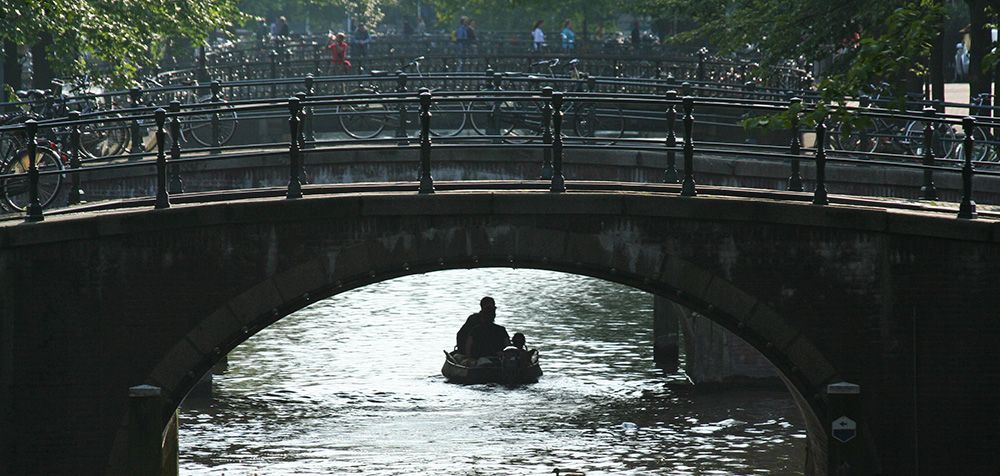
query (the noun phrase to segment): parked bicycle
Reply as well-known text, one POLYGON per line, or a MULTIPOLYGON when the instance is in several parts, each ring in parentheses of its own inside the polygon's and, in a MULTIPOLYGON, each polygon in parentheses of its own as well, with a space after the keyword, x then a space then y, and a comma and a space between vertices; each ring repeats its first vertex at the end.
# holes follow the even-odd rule
MULTIPOLYGON (((373 99, 372 101, 342 106, 338 106, 336 110, 340 124, 346 134, 357 139, 368 139, 380 136, 387 127, 395 128, 400 125, 401 115, 399 110, 392 110, 386 104, 373 99)), ((467 106, 460 102, 434 102, 431 107, 431 112, 434 117, 430 131, 433 136, 455 136, 462 132, 466 123, 467 106)), ((369 95, 376 96, 382 93, 378 81, 371 82, 350 91, 348 95, 369 95)), ((403 72, 415 70, 417 77, 424 77, 423 73, 420 69, 420 64, 425 58, 421 56, 412 60, 401 68, 403 72)), ((388 75, 387 71, 371 70, 370 77, 384 77, 388 75)), ((403 125, 402 129, 409 125, 410 121, 403 125)))
MULTIPOLYGON (((30 203, 29 182, 27 173, 30 167, 30 157, 27 138, 23 132, 13 133, 0 133, 0 176, 5 177, 0 179, 0 206, 9 211, 25 211, 30 203)), ((36 167, 40 173, 38 183, 38 197, 42 208, 47 207, 58 195, 65 175, 60 173, 68 164, 69 158, 59 147, 55 140, 43 131, 43 135, 36 137, 36 167)), ((27 113, 13 113, 0 116, 0 126, 14 125, 23 123, 30 119, 40 119, 39 115, 27 113)))
MULTIPOLYGON (((239 118, 237 113, 220 90, 215 94, 197 94, 198 83, 195 79, 186 83, 191 89, 176 90, 172 94, 160 97, 160 102, 167 102, 177 99, 184 105, 196 105, 203 108, 211 108, 216 110, 202 114, 185 116, 181 119, 180 126, 181 141, 186 142, 193 141, 204 147, 214 146, 214 134, 218 134, 219 145, 225 145, 232 139, 239 124, 239 118), (218 127, 217 132, 213 132, 214 127, 218 127)), ((143 147, 145 151, 153 151, 156 147, 156 129, 151 120, 144 120, 140 122, 143 147)), ((162 88, 165 87, 153 78, 144 78, 143 83, 145 88, 162 88)), ((132 135, 128 134, 124 147, 130 147, 132 135)), ((168 129, 167 137, 170 137, 168 129)))

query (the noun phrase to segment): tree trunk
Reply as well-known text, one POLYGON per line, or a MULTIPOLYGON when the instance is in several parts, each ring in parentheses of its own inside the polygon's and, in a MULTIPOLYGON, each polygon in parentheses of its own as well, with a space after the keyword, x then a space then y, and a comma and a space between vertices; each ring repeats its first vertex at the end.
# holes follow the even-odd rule
POLYGON ((991 38, 990 31, 987 27, 986 9, 987 0, 965 0, 969 8, 971 21, 970 28, 971 43, 969 69, 968 75, 970 88, 970 99, 974 99, 976 95, 989 92, 992 73, 982 71, 983 60, 988 53, 991 45, 991 38))
POLYGON ((22 71, 18 56, 18 45, 12 42, 6 41, 3 43, 4 63, 4 75, 3 80, 4 84, 9 85, 12 89, 17 90, 22 88, 22 71))
POLYGON ((52 67, 49 56, 49 47, 53 42, 52 35, 48 32, 41 33, 37 42, 31 46, 32 60, 32 87, 40 89, 47 89, 51 86, 51 82, 53 78, 52 67))

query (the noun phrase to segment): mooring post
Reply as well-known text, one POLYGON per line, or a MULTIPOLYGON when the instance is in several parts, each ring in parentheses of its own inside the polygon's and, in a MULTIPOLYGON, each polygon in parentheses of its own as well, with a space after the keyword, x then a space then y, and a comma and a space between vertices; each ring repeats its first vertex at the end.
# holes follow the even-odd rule
POLYGON ((162 470, 162 437, 163 427, 161 423, 161 417, 162 397, 160 388, 149 385, 140 385, 129 388, 128 417, 128 475, 160 475, 162 470))
POLYGON ((682 196, 696 196, 697 194, 693 168, 693 155, 694 151, 693 138, 693 125, 694 121, 693 112, 693 99, 690 95, 683 98, 684 119, 683 117, 684 137, 683 151, 684 159, 684 176, 681 193, 682 196))
POLYGON ((553 92, 551 101, 552 105, 552 122, 553 128, 552 151, 553 169, 550 188, 550 192, 561 193, 566 191, 565 179, 563 173, 563 152, 562 123, 563 119, 562 104, 563 97, 562 92, 553 92))
POLYGON ((679 340, 680 318, 683 311, 679 305, 665 298, 654 294, 654 323, 653 328, 654 346, 653 355, 656 366, 668 372, 673 372, 679 369, 679 340))
POLYGON ((826 392, 829 408, 827 427, 829 445, 828 462, 828 470, 830 475, 838 475, 871 474, 871 468, 865 468, 864 451, 861 416, 860 385, 843 381, 827 385, 826 392))
POLYGON ((80 154, 81 138, 81 131, 79 122, 81 113, 78 111, 71 111, 68 115, 69 119, 74 122, 71 128, 69 149, 70 161, 70 169, 75 171, 72 175, 68 201, 68 205, 77 205, 81 203, 84 193, 80 186, 81 180, 79 170, 81 166, 80 154))
POLYGON ((923 143, 923 164, 925 167, 923 175, 923 184, 921 188, 921 198, 925 200, 936 200, 938 196, 935 184, 933 178, 933 170, 931 169, 935 164, 935 154, 934 150, 936 113, 936 109, 930 105, 922 109, 925 117, 925 123, 923 143))
POLYGON ((154 209, 161 209, 170 207, 167 185, 167 165, 165 149, 166 132, 165 131, 166 112, 163 108, 159 108, 154 111, 156 127, 157 155, 156 162, 156 196, 154 204, 154 209))
POLYGON ((791 136, 790 149, 790 153, 793 157, 791 160, 791 173, 787 183, 787 190, 799 192, 803 191, 803 185, 800 170, 800 160, 798 157, 801 153, 801 137, 799 113, 801 110, 802 99, 794 96, 790 101, 789 108, 791 126, 790 130, 791 136))
POLYGON ((289 143, 289 154, 290 176, 287 188, 286 199, 297 199, 302 197, 302 185, 300 179, 301 166, 299 152, 299 141, 298 139, 300 127, 300 100, 296 97, 292 97, 288 98, 289 117, 288 121, 290 134, 289 143))
POLYGON ((675 130, 675 126, 677 113, 676 109, 678 94, 676 90, 671 89, 666 92, 666 99, 668 103, 666 111, 667 125, 666 148, 667 166, 664 172, 664 183, 678 183, 678 173, 676 169, 676 150, 677 140, 675 130))
POLYGON ((552 151, 553 137, 551 125, 552 121, 552 97, 553 89, 547 86, 542 89, 541 93, 543 98, 542 108, 543 142, 545 146, 543 149, 543 162, 540 175, 540 179, 545 180, 551 180, 553 175, 552 164, 552 151))
POLYGON ((974 117, 968 116, 962 119, 963 131, 965 135, 963 143, 964 161, 962 172, 962 196, 958 216, 958 218, 967 219, 973 219, 977 217, 976 205, 972 198, 973 192, 973 184, 972 184, 974 172, 973 159, 975 143, 973 136, 973 132, 976 126, 976 121, 974 117))
POLYGON ((431 175, 431 149, 430 126, 431 114, 430 109, 432 97, 430 91, 426 90, 422 90, 419 95, 420 107, 420 120, 421 124, 420 137, 420 168, 419 193, 424 194, 434 193, 433 179, 431 175))
POLYGON ((169 111, 173 114, 170 125, 171 143, 171 150, 170 163, 171 175, 169 189, 169 194, 183 193, 183 183, 179 173, 180 169, 180 165, 177 161, 181 159, 181 153, 180 142, 181 138, 180 129, 180 118, 179 116, 181 105, 179 101, 175 100, 170 102, 169 107, 169 111))

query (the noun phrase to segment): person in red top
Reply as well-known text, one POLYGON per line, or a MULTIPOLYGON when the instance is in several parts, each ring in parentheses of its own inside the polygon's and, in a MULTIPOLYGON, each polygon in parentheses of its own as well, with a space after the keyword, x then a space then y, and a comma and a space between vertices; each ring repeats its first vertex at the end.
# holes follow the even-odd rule
POLYGON ((352 66, 348 57, 348 52, 349 44, 345 41, 346 35, 341 32, 334 37, 332 34, 329 38, 329 42, 327 48, 331 50, 331 69, 333 73, 339 72, 346 74, 351 70, 352 66))

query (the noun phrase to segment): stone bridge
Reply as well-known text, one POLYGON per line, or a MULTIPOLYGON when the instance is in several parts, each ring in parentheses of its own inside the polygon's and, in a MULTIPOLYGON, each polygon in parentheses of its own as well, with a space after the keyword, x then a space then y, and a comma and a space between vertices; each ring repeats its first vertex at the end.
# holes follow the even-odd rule
POLYGON ((159 385, 168 397, 161 414, 164 426, 187 391, 228 351, 277 320, 320 299, 373 282, 440 269, 500 266, 548 269, 591 276, 630 285, 681 304, 734 332, 765 355, 788 384, 808 424, 808 474, 994 474, 1000 462, 992 389, 1000 382, 1000 365, 993 356, 1000 333, 1000 291, 994 272, 1000 264, 1000 225, 992 219, 960 220, 949 214, 897 209, 874 201, 817 207, 803 200, 775 200, 777 192, 727 191, 704 186, 699 197, 679 197, 677 186, 612 183, 573 184, 571 193, 550 194, 544 182, 437 183, 438 193, 419 195, 412 184, 315 186, 302 199, 284 200, 284 190, 266 189, 188 198, 166 210, 124 209, 48 215, 45 222, 0 221, 0 473, 15 475, 56 474, 126 474, 127 388, 141 384, 159 385), (831 422, 846 414, 858 423, 857 436, 844 444, 831 437, 831 422), (860 385, 860 395, 829 394, 828 385, 843 381, 860 385))

